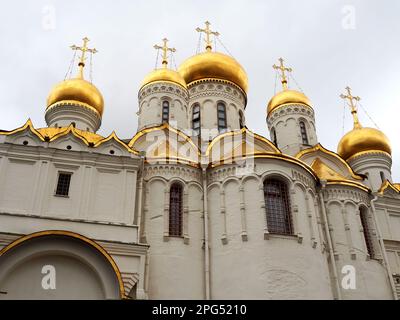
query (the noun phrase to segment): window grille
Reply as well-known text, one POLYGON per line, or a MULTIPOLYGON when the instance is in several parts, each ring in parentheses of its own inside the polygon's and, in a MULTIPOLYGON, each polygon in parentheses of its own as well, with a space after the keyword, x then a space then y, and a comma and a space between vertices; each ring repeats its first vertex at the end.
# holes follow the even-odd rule
POLYGON ((182 187, 179 183, 175 183, 171 186, 170 191, 169 216, 169 235, 172 236, 178 236, 178 237, 182 235, 182 187))
POLYGON ((68 196, 69 192, 70 182, 72 173, 62 173, 60 172, 58 176, 58 179, 56 191, 56 195, 63 196, 68 196))
POLYGON ((200 106, 197 104, 193 106, 192 113, 192 127, 194 134, 194 135, 199 136, 201 127, 200 124, 200 106))
POLYGON ((269 233, 292 235, 293 231, 290 210, 290 204, 289 195, 286 183, 276 179, 267 179, 264 183, 264 195, 266 210, 268 229, 269 233))

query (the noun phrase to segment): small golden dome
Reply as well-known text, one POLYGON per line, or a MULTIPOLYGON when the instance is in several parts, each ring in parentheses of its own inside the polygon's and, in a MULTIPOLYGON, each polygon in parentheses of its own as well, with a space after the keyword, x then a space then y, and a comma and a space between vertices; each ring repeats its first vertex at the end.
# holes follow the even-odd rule
POLYGON ((186 83, 182 76, 177 72, 173 70, 165 68, 159 68, 161 69, 156 69, 154 70, 146 76, 142 82, 141 87, 142 88, 148 84, 161 81, 171 82, 179 85, 186 89, 187 87, 186 83))
POLYGON ((358 153, 368 151, 382 151, 391 154, 391 148, 390 143, 388 139, 384 133, 379 130, 372 128, 365 128, 360 126, 355 128, 343 136, 339 143, 338 148, 338 153, 343 159, 348 160, 352 156, 358 153))
POLYGON ((63 101, 68 101, 75 102, 78 104, 83 104, 93 108, 102 116, 104 108, 104 103, 103 98, 101 94, 97 88, 92 84, 84 79, 78 78, 70 79, 61 82, 54 87, 50 93, 47 100, 47 108, 48 108, 56 103, 63 101))
POLYGON ((248 89, 248 80, 246 72, 240 64, 233 58, 221 53, 208 51, 189 58, 180 65, 178 71, 187 83, 188 84, 194 81, 207 78, 212 78, 230 81, 238 86, 246 93, 248 89))
POLYGON ((288 104, 302 104, 312 108, 310 100, 302 93, 294 90, 285 90, 281 92, 280 92, 271 98, 271 99, 268 104, 267 111, 267 115, 268 115, 274 110, 280 106, 288 104))

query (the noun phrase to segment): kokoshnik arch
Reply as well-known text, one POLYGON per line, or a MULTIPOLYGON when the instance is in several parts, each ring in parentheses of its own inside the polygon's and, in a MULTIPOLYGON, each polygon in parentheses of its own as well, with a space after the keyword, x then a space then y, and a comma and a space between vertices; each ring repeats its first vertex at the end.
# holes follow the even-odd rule
POLYGON ((205 35, 205 50, 187 59, 175 70, 169 68, 170 55, 177 49, 169 46, 167 38, 154 48, 162 52, 162 65, 145 76, 138 92, 138 129, 134 137, 122 140, 113 131, 107 138, 99 135, 105 102, 99 89, 85 78, 86 59, 98 50, 88 47, 89 38, 84 38, 82 46, 72 46, 73 51, 80 52, 77 76, 63 81, 51 89, 45 109, 46 128, 35 128, 30 120, 15 130, 0 132, 0 298, 43 299, 63 298, 126 299, 396 299, 400 284, 400 185, 391 179, 392 158, 390 142, 381 130, 362 126, 357 115, 358 97, 354 97, 349 86, 341 97, 347 101, 354 119, 354 128, 341 139, 336 152, 324 148, 317 136, 315 113, 318 109, 305 94, 288 86, 287 75, 292 71, 281 58, 273 67, 280 76, 283 89, 270 99, 266 109, 266 124, 270 133, 270 140, 247 129, 245 111, 247 105, 248 79, 244 68, 233 57, 213 50, 212 40, 220 34, 207 25, 196 30, 205 35), (53 265, 56 270, 56 289, 46 290, 41 285, 42 265, 53 265), (342 270, 349 265, 356 269, 356 289, 347 290, 341 286, 342 270))

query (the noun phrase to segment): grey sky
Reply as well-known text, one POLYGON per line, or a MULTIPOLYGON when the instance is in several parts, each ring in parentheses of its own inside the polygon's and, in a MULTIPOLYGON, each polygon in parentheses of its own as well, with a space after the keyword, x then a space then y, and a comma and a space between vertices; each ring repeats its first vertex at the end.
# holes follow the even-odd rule
MULTIPOLYGON (((393 179, 400 182, 400 114, 399 110, 400 83, 397 79, 400 68, 400 42, 398 37, 400 29, 400 1, 305 0, 298 1, 235 1, 231 0, 173 1, 49 1, 9 1, 3 5, 0 14, 0 111, 0 129, 12 129, 21 125, 30 117, 36 127, 45 127, 44 114, 46 98, 53 85, 63 80, 72 57, 71 44, 80 45, 83 35, 91 39, 90 45, 98 50, 93 62, 93 82, 101 91, 105 100, 105 110, 100 134, 107 135, 114 129, 121 138, 133 137, 137 124, 137 92, 143 77, 155 67, 156 53, 152 46, 168 36, 171 45, 177 48, 175 58, 177 65, 195 53, 198 43, 198 35, 195 29, 209 19, 213 29, 221 33, 221 40, 248 73, 249 83, 248 105, 246 111, 247 124, 250 129, 269 138, 265 121, 266 105, 274 93, 275 72, 271 67, 281 55, 294 70, 293 77, 313 103, 316 114, 319 141, 334 152, 343 133, 343 102, 339 97, 346 85, 352 86, 354 94, 361 96, 362 105, 391 141, 393 152, 393 179), (349 22, 347 6, 355 7, 355 29, 345 29, 342 24, 349 22), (55 10, 55 28, 46 28, 49 10, 55 10)), ((365 127, 374 125, 361 109, 360 120, 365 127)), ((352 128, 349 110, 345 111, 345 133, 352 128)))

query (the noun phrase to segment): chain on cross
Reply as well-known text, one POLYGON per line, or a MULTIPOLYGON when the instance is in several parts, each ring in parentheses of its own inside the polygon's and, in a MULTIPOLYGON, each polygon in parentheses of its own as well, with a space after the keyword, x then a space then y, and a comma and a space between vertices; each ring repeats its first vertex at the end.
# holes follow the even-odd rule
POLYGON ((346 88, 347 94, 341 94, 340 97, 345 100, 348 100, 348 105, 351 109, 351 113, 353 117, 354 123, 354 127, 356 128, 360 128, 361 126, 358 117, 357 108, 355 102, 355 101, 359 101, 362 99, 361 98, 357 96, 353 96, 351 93, 351 89, 348 85, 346 88))
POLYGON ((158 45, 154 45, 154 48, 158 50, 162 49, 162 65, 166 68, 168 64, 168 51, 172 52, 176 52, 176 49, 174 48, 169 48, 167 45, 168 40, 169 39, 166 38, 162 39, 163 43, 163 45, 161 46, 158 45))
POLYGON ((284 66, 284 62, 283 58, 279 58, 280 65, 278 66, 274 64, 273 67, 275 70, 279 70, 281 74, 280 73, 281 78, 281 82, 284 90, 286 90, 288 89, 287 82, 287 77, 285 73, 286 72, 292 72, 292 68, 286 67, 284 66))
POLYGON ((94 54, 98 52, 95 48, 89 49, 91 48, 88 48, 87 44, 90 40, 86 37, 85 37, 81 40, 83 40, 83 44, 82 47, 74 45, 70 46, 72 50, 82 51, 80 58, 79 65, 78 63, 79 69, 79 75, 83 80, 83 69, 85 65, 86 56, 86 52, 90 52, 90 53, 94 54))
POLYGON ((207 51, 211 51, 212 49, 212 42, 210 38, 210 35, 219 36, 219 32, 210 30, 210 25, 212 24, 208 21, 206 21, 205 24, 206 25, 205 29, 197 28, 196 29, 197 32, 204 32, 206 35, 206 40, 205 38, 206 45, 206 49, 207 51))

